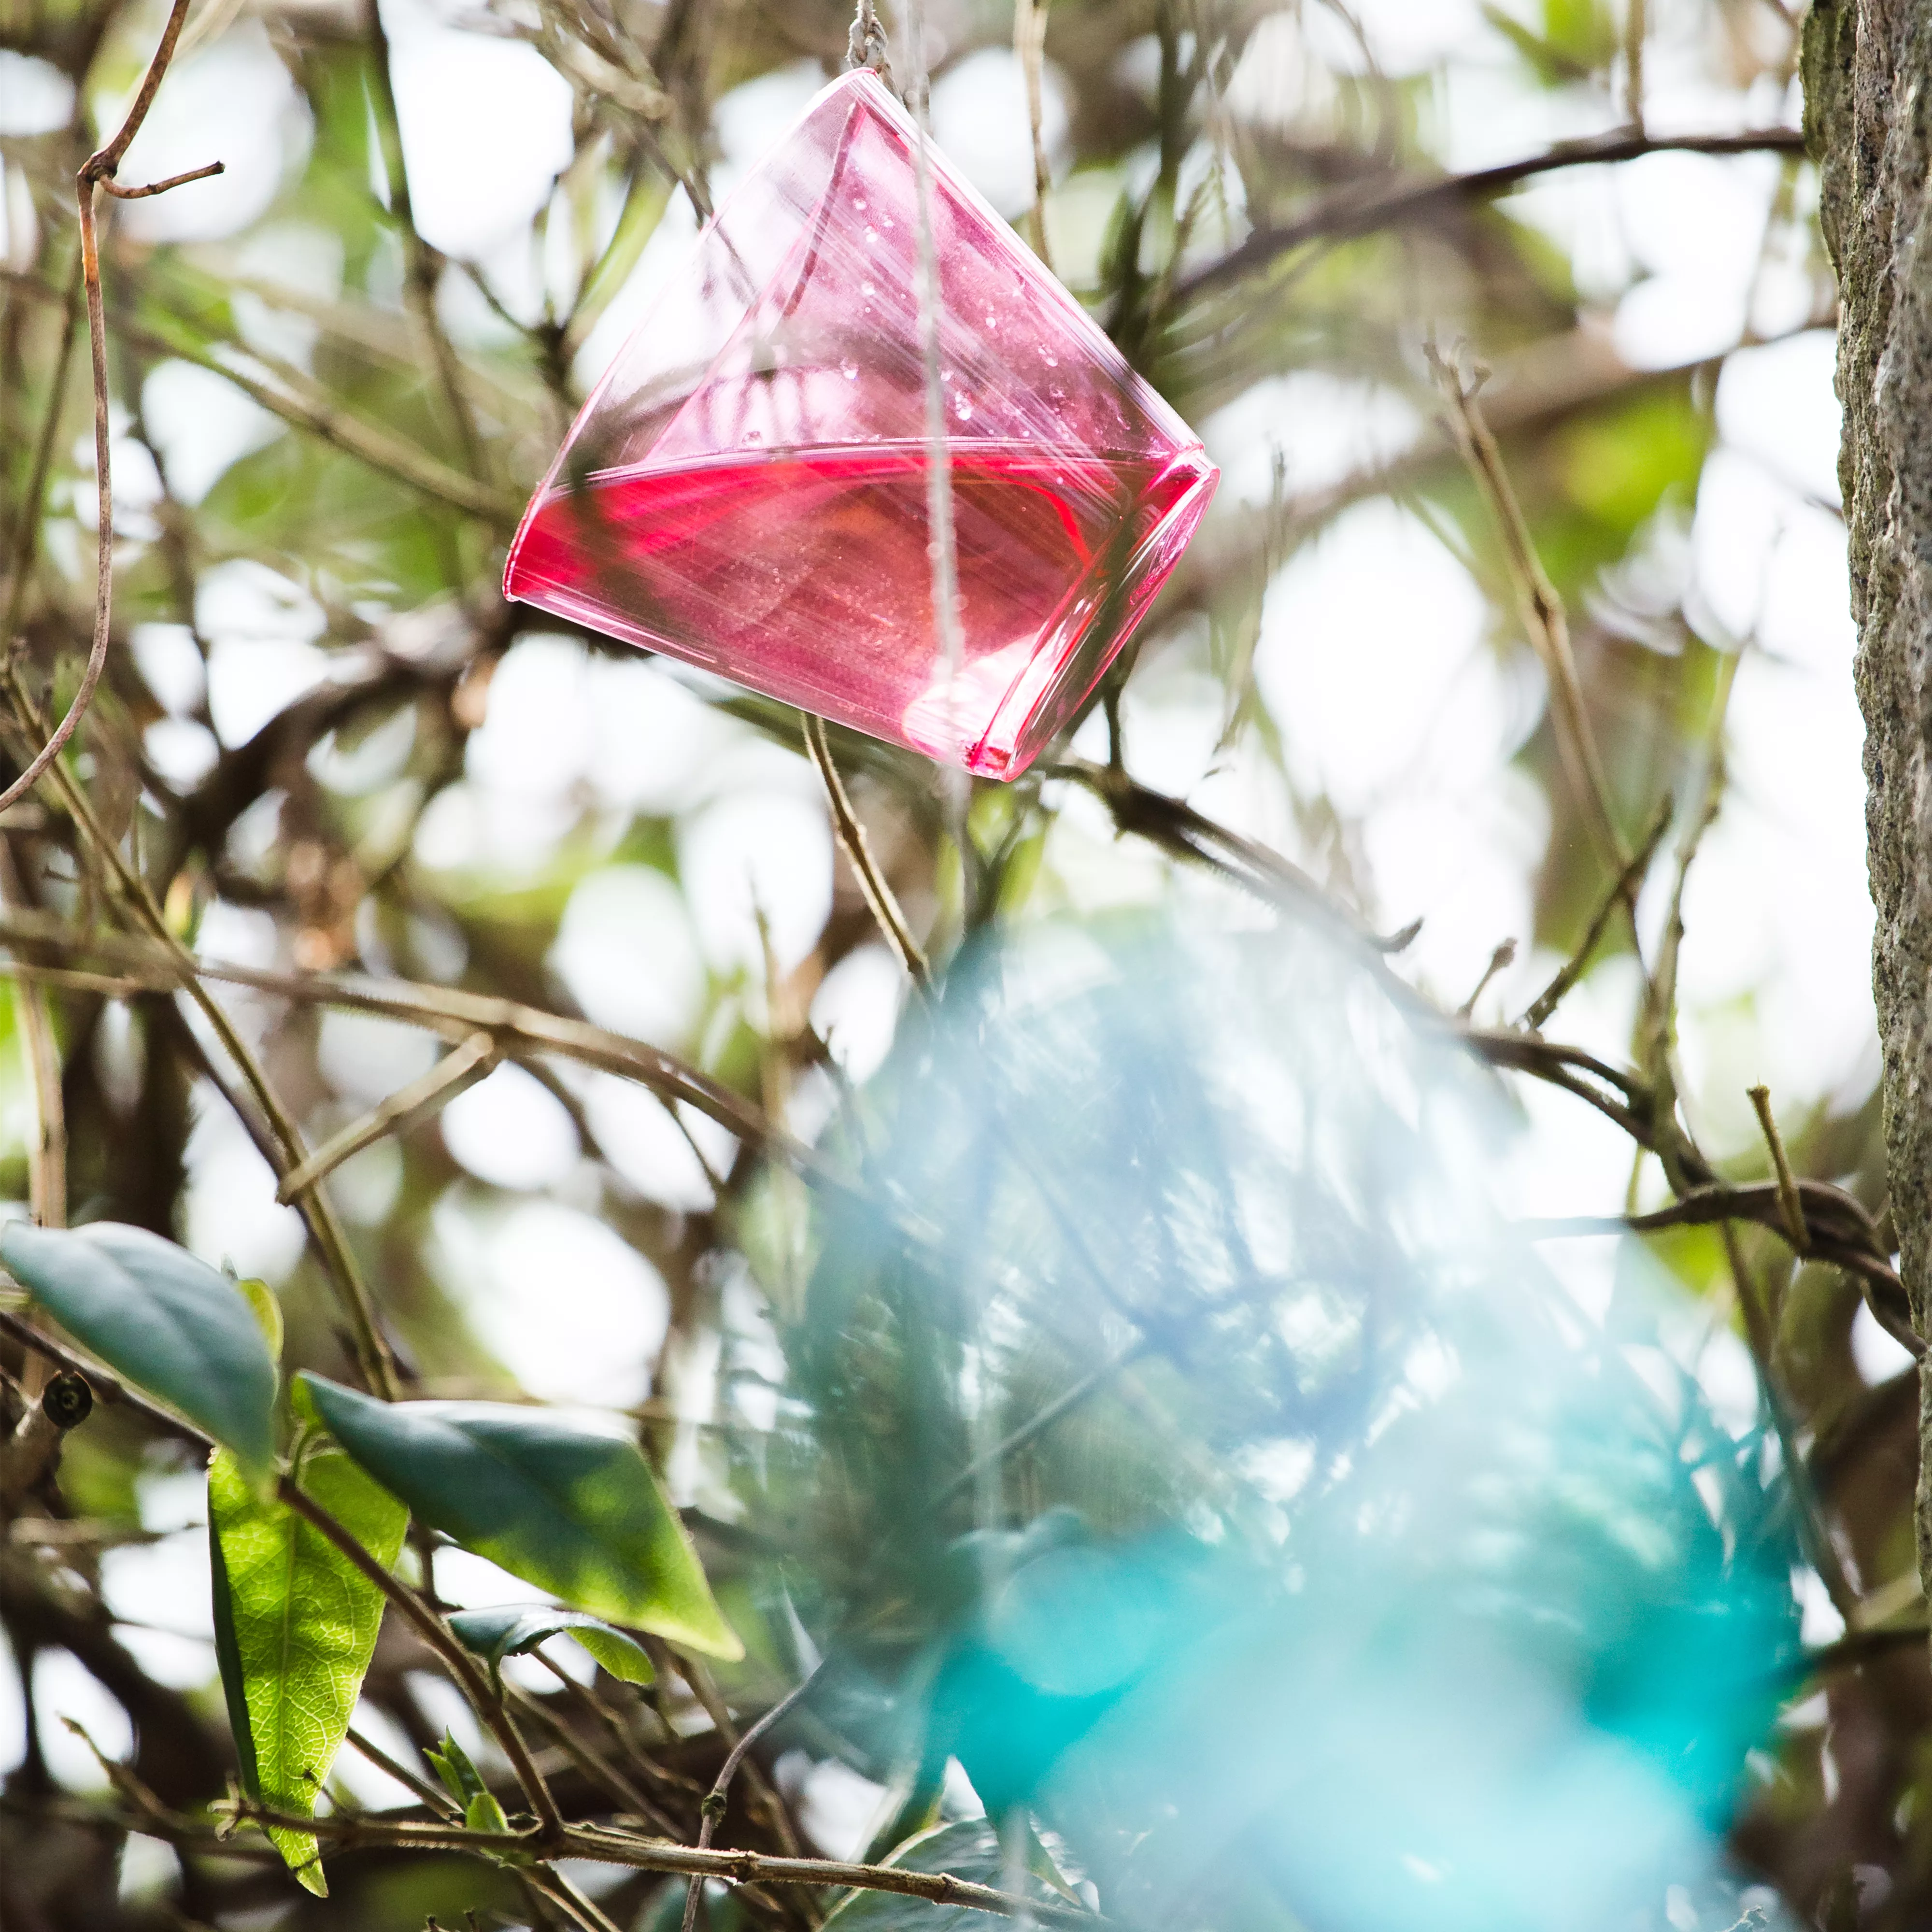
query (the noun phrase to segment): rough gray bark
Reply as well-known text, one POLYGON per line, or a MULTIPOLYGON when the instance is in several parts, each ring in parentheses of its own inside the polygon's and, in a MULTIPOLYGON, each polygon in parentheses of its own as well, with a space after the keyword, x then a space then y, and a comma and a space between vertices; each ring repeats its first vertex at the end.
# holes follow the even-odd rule
MULTIPOLYGON (((1841 303, 1837 386, 1845 411, 1840 470, 1850 534, 1852 605, 1860 634, 1854 676, 1867 728, 1868 867, 1875 908, 1874 989, 1883 1053, 1883 1092, 1891 1202, 1904 1278, 1920 1333, 1932 1332, 1932 9, 1922 0, 1816 0, 1806 25, 1804 65, 1808 134, 1822 167, 1823 231, 1838 272, 1841 303)), ((1918 1539, 1921 1575, 1932 1595, 1932 1377, 1922 1377, 1918 1539)))

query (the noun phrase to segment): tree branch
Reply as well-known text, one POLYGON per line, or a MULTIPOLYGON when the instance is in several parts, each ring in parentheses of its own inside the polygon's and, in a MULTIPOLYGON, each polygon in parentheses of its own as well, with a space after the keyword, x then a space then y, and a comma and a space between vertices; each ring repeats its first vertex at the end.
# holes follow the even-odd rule
POLYGON ((1427 220, 1445 205, 1490 198, 1545 173, 1578 166, 1621 164, 1657 153, 1680 152, 1722 156, 1764 152, 1803 154, 1804 137, 1797 128, 1771 128, 1735 134, 1654 137, 1632 129, 1557 145, 1539 154, 1453 176, 1376 181, 1336 191, 1294 222, 1258 230, 1228 254, 1179 280, 1172 292, 1172 305, 1177 308, 1270 266, 1281 256, 1315 240, 1337 241, 1358 237, 1383 228, 1427 220))

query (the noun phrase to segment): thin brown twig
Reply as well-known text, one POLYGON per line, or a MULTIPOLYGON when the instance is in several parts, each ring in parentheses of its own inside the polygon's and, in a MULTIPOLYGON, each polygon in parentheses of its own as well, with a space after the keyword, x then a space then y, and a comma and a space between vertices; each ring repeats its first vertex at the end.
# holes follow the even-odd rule
POLYGON ((1602 897, 1578 946, 1526 1011, 1520 1024, 1530 1031, 1539 1030, 1582 976, 1617 907, 1634 904, 1652 861, 1674 814, 1674 801, 1666 795, 1640 846, 1602 897))
POLYGON ((142 976, 156 990, 184 989, 206 979, 232 983, 305 1004, 330 1005, 393 1018, 460 1040, 481 1030, 495 1037, 507 1055, 556 1054, 644 1084, 668 1100, 686 1101, 738 1137, 830 1186, 848 1189, 854 1184, 814 1149, 796 1139, 730 1088, 665 1051, 578 1020, 502 998, 400 980, 276 973, 205 960, 128 934, 81 934, 50 914, 9 915, 0 911, 0 942, 22 940, 76 956, 104 958, 142 976))
MULTIPOLYGON (((168 962, 173 984, 193 1000, 259 1105, 268 1130, 260 1144, 272 1168, 280 1175, 306 1155, 299 1131, 226 1010, 212 996, 200 971, 118 842, 106 834, 83 791, 63 766, 55 764, 48 775, 88 846, 107 866, 128 910, 168 962)), ((320 1185, 311 1184, 298 1198, 304 1221, 350 1321, 363 1377, 374 1392, 392 1400, 400 1389, 395 1360, 333 1206, 320 1185)), ((38 722, 32 702, 11 668, 0 664, 0 682, 20 716, 38 722)))
POLYGON ((1625 0, 1624 44, 1626 113, 1630 128, 1640 139, 1643 136, 1645 128, 1644 50, 1647 32, 1646 0, 1625 0))
MULTIPOLYGON (((703 1662, 686 1652, 674 1650, 656 1638, 647 1638, 645 1648, 662 1676, 668 1665, 676 1668, 710 1719, 718 1734, 733 1750, 742 1742, 724 1700, 703 1662)), ((770 1825, 787 1855, 796 1855, 800 1848, 784 1801, 754 1760, 746 1768, 749 1782, 770 1825)))
MULTIPOLYGON (((1527 1238, 1537 1240, 1622 1232, 1648 1233, 1676 1227, 1715 1225, 1729 1220, 1748 1220, 1782 1235, 1785 1232, 1783 1208, 1774 1186, 1762 1184, 1741 1188, 1714 1185, 1695 1187, 1678 1202, 1666 1208, 1642 1214, 1524 1219, 1515 1225, 1527 1238)), ((1800 1188, 1813 1197, 1808 1218, 1813 1236, 1809 1258, 1841 1268, 1852 1276, 1875 1320, 1916 1359, 1927 1356, 1927 1345, 1912 1328, 1904 1288, 1876 1236, 1853 1225, 1827 1235, 1820 1218, 1821 1208, 1857 1204, 1847 1196, 1822 1184, 1802 1180, 1800 1188)))
POLYGON ((1518 952, 1517 942, 1512 938, 1505 939, 1496 945, 1474 987, 1456 1012, 1458 1020, 1468 1022, 1481 998, 1497 976, 1514 963, 1518 952))
POLYGON ((14 1313, 0 1309, 0 1332, 26 1351, 36 1352, 62 1370, 82 1376, 99 1402, 123 1407, 137 1414, 164 1436, 207 1450, 213 1447, 204 1433, 192 1425, 14 1313))
POLYGON ((1400 224, 1426 220, 1447 205, 1487 199, 1545 173, 1580 166, 1622 164, 1656 153, 1678 152, 1727 156, 1768 152, 1802 155, 1805 146, 1801 130, 1780 126, 1724 134, 1650 136, 1628 129, 1556 145, 1535 154, 1459 175, 1376 179, 1365 187, 1352 185, 1324 197, 1294 222, 1258 229, 1229 253, 1177 282, 1172 296, 1174 305, 1184 304, 1247 274, 1264 269, 1282 255, 1312 242, 1352 238, 1400 224))
MULTIPOLYGON (((514 1711, 542 1726, 553 1737, 560 1749, 592 1784, 601 1785, 619 1804, 667 1832, 676 1832, 670 1818, 626 1773, 581 1738, 542 1700, 506 1682, 503 1693, 514 1711)), ((535 1655, 574 1690, 581 1690, 539 1650, 535 1655)))
POLYGON ((804 740, 808 754, 824 784, 836 834, 874 918, 896 956, 922 994, 931 992, 931 974, 928 960, 914 936, 890 884, 872 854, 865 829, 853 808, 834 760, 823 720, 812 713, 802 713, 804 740))
POLYGON ((417 1796, 430 1810, 446 1818, 460 1818, 463 1814, 448 1793, 394 1758, 351 1726, 346 1732, 346 1741, 365 1760, 417 1796))
POLYGON ((1805 1555, 1826 1588, 1830 1600, 1849 1625, 1857 1614, 1857 1595, 1846 1576, 1807 1462, 1801 1450, 1777 1364, 1773 1316, 1757 1278, 1744 1259, 1734 1223, 1726 1219, 1718 1226, 1762 1394, 1796 1504, 1800 1538, 1805 1555))
MULTIPOLYGON (((30 1110, 28 1160, 29 1205, 37 1225, 54 1228, 64 1226, 67 1216, 66 1132, 59 1050, 44 986, 28 982, 15 1004, 26 1066, 30 1110)), ((26 898, 10 836, 0 836, 0 905, 24 910, 26 898)))
MULTIPOLYGON (((190 0, 175 0, 159 44, 119 130, 84 163, 76 177, 82 280, 86 302, 93 382, 98 524, 97 583, 93 637, 81 684, 64 717, 13 784, 0 794, 2 811, 51 769, 67 807, 94 850, 116 874, 129 904, 154 938, 185 962, 186 953, 116 841, 106 837, 82 792, 56 761, 88 706, 103 668, 110 638, 114 539, 104 304, 100 274, 94 190, 112 178, 152 104, 179 38, 190 0)), ((397 1385, 394 1359, 332 1206, 313 1186, 302 1196, 303 1212, 355 1324, 365 1376, 378 1392, 393 1397, 397 1385)), ((303 1156, 300 1135, 226 1014, 190 970, 186 987, 259 1100, 283 1154, 279 1167, 294 1164, 303 1156)), ((3 680, 18 714, 31 721, 35 711, 10 664, 3 680)))
POLYGON ((1403 951, 1420 931, 1419 920, 1387 937, 1374 933, 1357 914, 1337 902, 1314 878, 1286 857, 1208 818, 1181 800, 1139 784, 1118 766, 1069 758, 1041 767, 1043 776, 1071 780, 1092 794, 1106 806, 1118 830, 1139 836, 1174 854, 1205 866, 1276 908, 1310 912, 1378 953, 1393 954, 1403 951))
POLYGON ((1612 798, 1595 741, 1573 654, 1564 606, 1544 568, 1520 504, 1478 398, 1487 371, 1478 369, 1473 381, 1466 381, 1459 367, 1430 343, 1424 350, 1438 386, 1450 405, 1450 427, 1456 441, 1495 518, 1524 628, 1542 663, 1549 687, 1550 712, 1561 762, 1593 835, 1608 861, 1620 874, 1628 868, 1632 855, 1616 824, 1612 798))
POLYGON ((1705 736, 1701 795, 1677 844, 1674 878, 1667 911, 1636 1025, 1634 1052, 1648 1082, 1652 1131, 1647 1143, 1657 1155, 1673 1190, 1682 1196, 1691 1183, 1689 1138, 1678 1122, 1678 1088, 1675 1061, 1678 970, 1684 933, 1684 902, 1690 874, 1703 838, 1720 810, 1726 780, 1724 751, 1724 726, 1739 658, 1735 652, 1721 660, 1705 736))
MULTIPOLYGON (((1109 1922, 1099 1914, 1070 1906, 1029 1900, 944 1873, 930 1874, 896 1866, 698 1847, 650 1839, 613 1826, 575 1825, 566 1827, 557 1854, 639 1870, 716 1880, 730 1885, 790 1885, 884 1892, 1004 1917, 1022 1918, 1079 1932, 1105 1932, 1109 1922)), ((304 1819, 244 1801, 236 1808, 237 1816, 255 1823, 306 1831, 345 1847, 359 1844, 511 1857, 528 1856, 531 1841, 525 1834, 476 1832, 452 1824, 336 1815, 304 1819)), ((219 1844, 184 1820, 175 1821, 188 1842, 219 1844)))
POLYGON ((98 183, 102 190, 114 198, 129 201, 147 199, 169 191, 173 188, 225 173, 225 164, 218 160, 157 182, 138 187, 122 187, 109 177, 103 176, 98 183))
POLYGON ((34 461, 14 547, 8 599, 4 619, 0 620, 0 653, 13 650, 39 543, 40 527, 53 452, 64 404, 82 292, 82 256, 77 248, 63 304, 60 338, 44 416, 35 446, 34 461))
MULTIPOLYGON (((92 640, 80 685, 62 721, 16 779, 0 793, 0 812, 26 794, 58 757, 86 713, 104 667, 110 638, 114 542, 110 445, 110 396, 104 299, 100 273, 95 196, 96 188, 109 183, 147 115, 171 60, 190 0, 174 0, 161 38, 120 128, 107 143, 89 156, 76 175, 76 192, 80 229, 81 274, 87 314, 93 384, 97 494, 97 584, 92 640)), ((145 192, 157 193, 212 171, 206 170, 154 185, 145 192)), ((123 198, 133 198, 142 190, 121 190, 123 198)))
POLYGON ((524 1874, 526 1882, 552 1903, 557 1905, 586 1932, 620 1932, 620 1928, 581 1889, 552 1867, 543 1866, 524 1874))
POLYGON ((1052 266, 1046 227, 1046 202, 1052 184, 1042 131, 1043 104, 1042 64, 1048 0, 1016 0, 1012 47, 1022 68, 1027 94, 1034 183, 1034 198, 1028 216, 1029 239, 1035 255, 1051 270, 1052 266))
POLYGON ((1811 1242, 1799 1192, 1786 1150, 1772 1109, 1768 1087, 1760 1083, 1747 1090, 1772 1158, 1780 1209, 1784 1218, 1786 1235, 1795 1252, 1801 1256, 1810 1252, 1811 1242))
POLYGON ((376 0, 366 0, 365 29, 374 84, 369 96, 388 200, 388 211, 402 243, 408 299, 435 369, 446 411, 469 472, 480 481, 483 475, 483 447, 470 402, 463 389, 460 364, 437 312, 436 264, 416 224, 393 86, 389 44, 376 0))
POLYGON ((478 1031, 452 1048, 425 1075, 390 1095, 368 1114, 350 1125, 284 1175, 277 1186, 277 1202, 286 1204, 361 1151, 382 1138, 404 1133, 428 1119, 494 1070, 499 1056, 496 1042, 488 1032, 478 1031))
MULTIPOLYGON (((730 1749, 701 1805, 697 1845, 700 1850, 710 1846, 716 1828, 725 1815, 730 1787, 740 1767, 754 1744, 794 1710, 808 1694, 824 1666, 822 1657, 794 1688, 743 1732, 730 1749)), ((680 1932, 694 1932, 704 1880, 694 1874, 688 1882, 680 1932)))

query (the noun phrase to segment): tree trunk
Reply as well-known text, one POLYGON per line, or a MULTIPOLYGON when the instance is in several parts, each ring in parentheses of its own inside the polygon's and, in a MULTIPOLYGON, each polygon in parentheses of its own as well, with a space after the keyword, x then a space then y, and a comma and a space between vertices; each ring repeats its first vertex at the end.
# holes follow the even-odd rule
MULTIPOLYGON (((1852 601, 1859 634, 1854 678, 1865 721, 1869 881, 1875 906, 1874 989, 1883 1056, 1883 1094, 1891 1209, 1916 1327, 1932 1334, 1932 9, 1922 0, 1815 0, 1806 24, 1804 63, 1808 136, 1822 169, 1822 228, 1839 276, 1840 307, 1837 388, 1845 411, 1840 471, 1850 537, 1852 601)), ((1932 1379, 1922 1378, 1920 1477, 1916 1515, 1920 1574, 1932 1592, 1932 1379)))

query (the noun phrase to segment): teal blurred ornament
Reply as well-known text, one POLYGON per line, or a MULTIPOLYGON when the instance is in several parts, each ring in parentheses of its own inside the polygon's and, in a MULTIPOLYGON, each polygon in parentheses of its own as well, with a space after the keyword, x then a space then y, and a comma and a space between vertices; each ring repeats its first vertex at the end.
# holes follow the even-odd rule
MULTIPOLYGON (((1046 928, 978 952, 862 1097, 872 1194, 826 1214, 803 1313, 784 1340, 802 1424, 772 1482, 830 1636, 874 1698, 872 1736, 927 1794, 956 1758, 995 1818, 1023 1807, 1058 1830, 1117 1920, 1145 1928, 1303 1926, 1348 1932, 1604 1932, 1657 1924, 1667 1888, 1732 1898, 1719 1840, 1798 1657, 1790 1502, 1766 1433, 1724 1429, 1688 1372, 1662 1390, 1634 1365, 1629 1313, 1614 1334, 1588 1317, 1510 1233, 1492 1198, 1507 1122, 1493 1080, 1370 958, 1314 932, 1203 939, 1130 923, 1046 928)), ((1654 1344, 1668 1324, 1663 1300, 1634 1340, 1654 1344)))

